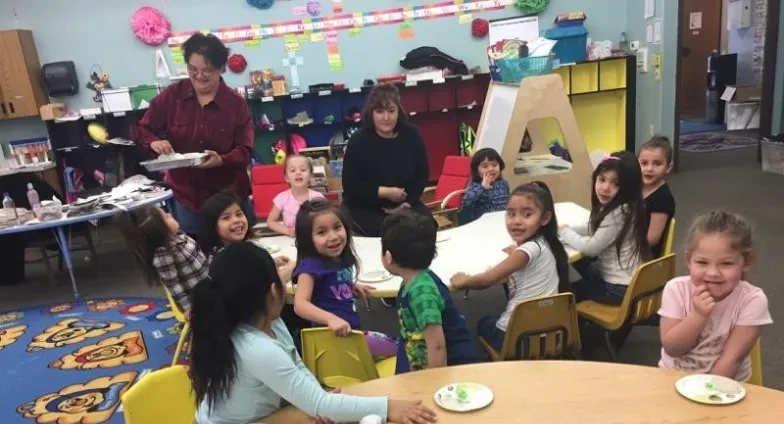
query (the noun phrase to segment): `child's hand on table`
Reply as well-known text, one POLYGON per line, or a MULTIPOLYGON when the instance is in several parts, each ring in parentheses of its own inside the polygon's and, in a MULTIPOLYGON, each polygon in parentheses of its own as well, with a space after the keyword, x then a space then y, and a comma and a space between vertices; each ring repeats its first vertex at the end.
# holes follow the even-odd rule
POLYGON ((388 406, 387 421, 404 424, 424 424, 431 423, 436 421, 436 415, 433 410, 421 404, 421 400, 414 401, 398 400, 388 399, 388 406))
POLYGON ((353 288, 354 294, 359 297, 365 299, 369 297, 372 292, 376 290, 376 288, 368 285, 362 284, 355 284, 353 288))
POLYGON ((293 237, 295 237, 295 231, 294 226, 290 225, 288 227, 287 225, 287 230, 286 235, 293 237))
POLYGON ((351 328, 350 324, 341 318, 335 317, 335 318, 327 322, 327 326, 335 335, 339 337, 343 337, 347 336, 350 332, 351 328))
POLYGON ((451 277, 450 281, 454 289, 460 289, 469 281, 470 277, 468 274, 462 272, 458 272, 451 277))

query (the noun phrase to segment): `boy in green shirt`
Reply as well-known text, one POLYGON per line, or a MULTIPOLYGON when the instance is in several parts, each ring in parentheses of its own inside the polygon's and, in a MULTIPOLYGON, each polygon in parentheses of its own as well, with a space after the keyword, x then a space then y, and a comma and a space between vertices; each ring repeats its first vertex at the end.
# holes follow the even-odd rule
POLYGON ((398 350, 396 373, 460 364, 478 362, 480 358, 474 342, 467 331, 465 320, 454 305, 449 290, 436 274, 428 269, 436 254, 436 226, 433 220, 409 210, 405 210, 386 217, 381 229, 382 261, 387 271, 403 279, 397 301, 401 339, 398 350))

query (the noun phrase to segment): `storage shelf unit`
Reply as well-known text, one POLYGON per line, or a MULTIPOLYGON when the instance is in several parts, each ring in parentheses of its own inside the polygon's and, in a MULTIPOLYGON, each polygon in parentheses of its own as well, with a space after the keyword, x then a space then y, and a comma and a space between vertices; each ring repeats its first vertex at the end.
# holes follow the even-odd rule
MULTIPOLYGON (((599 149, 609 152, 620 150, 634 150, 635 140, 636 63, 632 55, 559 67, 553 71, 562 77, 584 139, 589 152, 599 149)), ((361 124, 344 118, 355 111, 361 111, 372 86, 263 97, 249 97, 247 101, 256 126, 254 148, 255 159, 262 163, 271 163, 273 159, 272 146, 294 132, 304 137, 310 147, 328 146, 333 136, 340 131, 348 141, 347 133, 361 124), (293 125, 286 122, 301 112, 307 112, 314 122, 308 125, 293 125), (273 130, 262 128, 259 124, 263 115, 271 122, 276 124, 273 130), (331 114, 335 120, 325 124, 325 118, 331 114)), ((429 180, 438 180, 446 156, 458 154, 459 126, 462 121, 477 130, 490 78, 488 73, 449 77, 436 81, 423 81, 416 83, 397 83, 408 121, 418 127, 426 147, 430 169, 429 180)), ((146 153, 134 148, 109 146, 98 149, 88 149, 93 153, 81 154, 85 147, 95 146, 85 131, 90 121, 80 120, 64 122, 47 121, 47 128, 57 158, 67 157, 69 165, 91 172, 119 149, 126 154, 124 173, 143 172, 133 161, 146 159, 146 153)), ((137 110, 121 114, 106 113, 95 118, 108 129, 109 138, 120 137, 127 138, 129 127, 144 115, 145 110, 137 110)), ((556 121, 545 130, 549 141, 562 137, 556 121)))
MULTIPOLYGON (((610 57, 609 58, 556 68, 553 72, 561 76, 588 151, 602 150, 608 153, 623 150, 635 151, 636 92, 636 60, 634 56, 610 57)), ((547 129, 548 140, 558 139, 562 141, 559 129, 551 125, 547 129)))

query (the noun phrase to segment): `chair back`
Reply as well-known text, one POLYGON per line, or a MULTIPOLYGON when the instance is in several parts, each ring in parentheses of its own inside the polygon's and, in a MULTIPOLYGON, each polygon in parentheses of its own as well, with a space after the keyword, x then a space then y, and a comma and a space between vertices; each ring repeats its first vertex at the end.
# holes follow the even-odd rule
POLYGON ((662 250, 661 258, 662 257, 666 256, 672 253, 673 243, 674 242, 675 224, 676 223, 675 218, 672 218, 668 224, 668 225, 664 242, 664 247, 662 250))
POLYGON ((761 386, 763 385, 762 364, 760 338, 758 338, 750 354, 751 360, 751 376, 747 383, 761 386))
POLYGON ((635 272, 622 302, 616 321, 612 327, 616 329, 625 324, 632 325, 648 319, 656 315, 661 306, 662 294, 665 284, 675 276, 676 254, 670 254, 661 258, 653 260, 641 265, 635 272))
MULTIPOLYGON (((470 180, 470 168, 471 158, 463 156, 446 156, 443 168, 436 187, 434 195, 434 200, 441 201, 448 195, 453 192, 466 189, 470 180)), ((452 209, 459 208, 462 202, 463 194, 452 197, 446 206, 446 209, 452 209)))
POLYGON ((327 328, 310 328, 301 330, 302 358, 304 363, 322 385, 329 388, 343 387, 379 378, 378 372, 370 352, 364 334, 358 331, 352 331, 347 337, 337 337, 327 328))
POLYGON ((273 165, 256 165, 252 167, 251 176, 251 186, 253 198, 253 207, 257 218, 267 218, 273 206, 273 200, 276 195, 290 188, 285 180, 284 171, 284 165, 275 164, 273 165))
POLYGON ((163 288, 176 320, 180 323, 186 322, 186 319, 184 313, 174 299, 171 293, 168 288, 162 285, 161 287, 163 288))
POLYGON ((190 379, 184 366, 178 365, 151 372, 139 380, 121 396, 125 424, 141 424, 156 423, 179 424, 193 424, 196 411, 195 396, 190 379))
POLYGON ((517 304, 510 318, 502 348, 499 356, 503 360, 539 359, 546 359, 568 357, 575 357, 581 349, 581 345, 574 294, 568 293, 563 293, 544 297, 527 300, 517 304))

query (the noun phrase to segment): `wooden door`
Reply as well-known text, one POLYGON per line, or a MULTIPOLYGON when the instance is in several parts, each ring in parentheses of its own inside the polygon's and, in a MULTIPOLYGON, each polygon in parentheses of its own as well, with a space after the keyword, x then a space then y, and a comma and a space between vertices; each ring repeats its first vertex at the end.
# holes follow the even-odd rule
POLYGON ((3 94, 3 103, 7 117, 12 118, 35 116, 39 115, 39 107, 47 102, 43 92, 40 80, 40 67, 31 32, 23 30, 0 31, 0 89, 3 94))
POLYGON ((688 115, 705 116, 705 95, 707 84, 707 58, 714 50, 718 51, 720 47, 721 32, 721 6, 722 0, 684 0, 681 27, 682 36, 681 71, 679 78, 680 88, 680 115, 688 115))
MULTIPOLYGON (((2 91, 2 87, 0 85, 0 120, 7 119, 8 119, 7 108, 5 104, 5 102, 2 91)), ((0 54, 2 53, 1 51, 0 54)))

